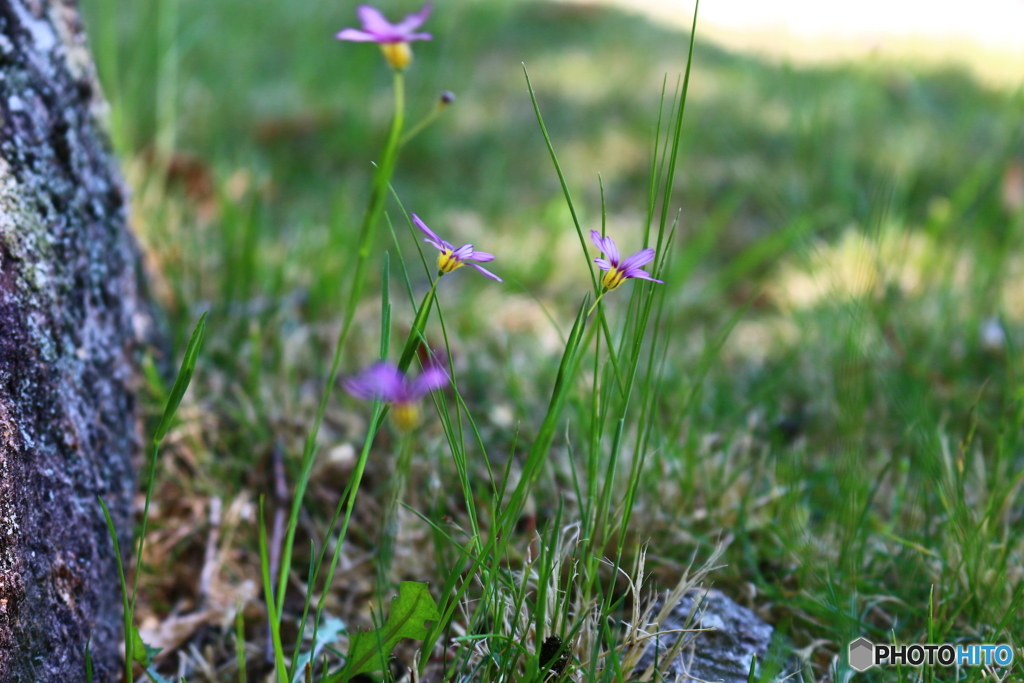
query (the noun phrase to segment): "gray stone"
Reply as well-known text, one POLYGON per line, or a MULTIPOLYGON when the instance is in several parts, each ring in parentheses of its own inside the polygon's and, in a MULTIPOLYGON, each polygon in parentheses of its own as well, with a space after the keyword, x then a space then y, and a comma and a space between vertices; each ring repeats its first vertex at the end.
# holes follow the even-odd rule
MULTIPOLYGON (((751 610, 739 605, 716 589, 688 591, 659 627, 658 631, 697 630, 701 632, 667 633, 651 638, 635 670, 638 674, 657 661, 657 668, 664 670, 664 681, 689 680, 729 683, 747 683, 752 659, 755 654, 759 663, 766 662, 773 631, 772 627, 757 617, 751 610), (671 661, 666 663, 665 658, 670 656, 679 637, 683 638, 681 649, 671 661), (694 611, 695 598, 699 604, 694 611)), ((783 674, 776 677, 775 681, 781 681, 787 677, 783 674)))

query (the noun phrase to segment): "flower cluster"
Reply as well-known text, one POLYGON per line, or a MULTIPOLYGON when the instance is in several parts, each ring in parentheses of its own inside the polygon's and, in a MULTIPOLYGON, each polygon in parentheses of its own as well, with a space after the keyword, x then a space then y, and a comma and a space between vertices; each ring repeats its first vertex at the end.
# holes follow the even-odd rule
MULTIPOLYGON (((400 430, 410 430, 419 421, 419 401, 423 396, 448 384, 450 378, 438 363, 427 364, 420 375, 412 380, 396 366, 385 361, 381 361, 344 381, 344 388, 356 398, 380 400, 391 404, 392 414, 400 430)), ((336 39, 357 42, 374 42, 379 44, 388 62, 397 72, 401 72, 413 60, 409 43, 418 40, 432 40, 431 34, 418 31, 430 14, 432 8, 429 2, 417 12, 409 15, 396 24, 391 24, 378 9, 362 4, 356 9, 363 28, 346 28, 336 34, 336 39)), ((594 261, 604 273, 598 298, 622 285, 627 279, 640 279, 663 283, 641 268, 656 257, 653 249, 645 248, 624 259, 620 255, 618 247, 612 238, 592 229, 590 238, 603 255, 594 261)), ((414 212, 411 216, 412 223, 425 235, 424 241, 438 250, 436 265, 438 278, 468 264, 487 277, 502 283, 501 278, 478 264, 494 261, 494 254, 475 250, 471 243, 457 247, 438 235, 414 212)), ((441 96, 439 109, 454 100, 454 95, 445 90, 441 96)), ((428 118, 408 134, 412 136, 432 119, 428 118)))

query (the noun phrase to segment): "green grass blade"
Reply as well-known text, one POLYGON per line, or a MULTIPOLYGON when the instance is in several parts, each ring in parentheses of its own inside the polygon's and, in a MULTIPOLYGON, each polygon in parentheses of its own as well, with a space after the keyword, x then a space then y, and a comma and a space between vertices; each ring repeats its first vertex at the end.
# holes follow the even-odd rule
POLYGON ((142 570, 143 553, 148 522, 148 517, 155 478, 159 445, 169 428, 178 407, 192 379, 205 331, 205 324, 207 313, 204 312, 197 323, 188 342, 184 356, 176 378, 166 402, 161 421, 150 444, 149 468, 145 499, 136 555, 137 568, 133 581, 131 595, 131 611, 133 615, 137 591, 138 583, 142 570))
POLYGON ((562 358, 549 404, 544 420, 525 461, 522 474, 508 504, 502 512, 499 526, 506 537, 519 515, 528 492, 547 457, 559 423, 560 417, 578 367, 581 344, 586 326, 586 312, 589 308, 590 299, 589 294, 584 298, 578 313, 562 358))
POLYGON ((264 497, 261 493, 259 501, 259 523, 258 536, 260 560, 265 599, 274 655, 275 669, 275 675, 278 683, 288 683, 287 674, 287 667, 285 662, 280 630, 280 617, 273 592, 273 584, 270 574, 270 567, 264 510, 264 497))
POLYGON ((128 592, 116 529, 107 507, 102 498, 98 497, 114 547, 116 563, 118 570, 118 575, 122 596, 124 621, 125 657, 125 681, 129 683, 133 682, 133 641, 132 637, 133 625, 133 614, 128 592))
POLYGON ((207 313, 204 312, 195 327, 187 345, 183 360, 167 400, 163 414, 152 438, 153 442, 158 443, 163 439, 170 427, 174 415, 192 378, 205 331, 207 313))
POLYGON ((391 315, 391 306, 389 297, 390 281, 390 268, 389 253, 385 250, 384 255, 382 268, 381 321, 381 338, 380 357, 383 361, 387 358, 390 341, 391 315))
MULTIPOLYGON (((585 237, 566 181, 544 122, 528 73, 524 62, 523 69, 532 103, 540 128, 553 163, 575 227, 585 258, 588 253, 585 237)), ((594 270, 594 266, 590 259, 586 259, 594 291, 598 291, 598 282, 594 270)))
POLYGON ((673 142, 669 160, 663 194, 662 212, 657 245, 655 249, 656 253, 661 253, 662 244, 661 239, 666 227, 667 223, 677 161, 679 150, 679 144, 692 67, 695 41, 697 19, 699 7, 699 0, 696 0, 689 39, 687 61, 679 103, 676 113, 676 118, 673 136, 673 142))
POLYGON ((238 671, 238 683, 247 683, 246 662, 244 616, 241 604, 236 611, 235 626, 235 638, 236 660, 238 671))

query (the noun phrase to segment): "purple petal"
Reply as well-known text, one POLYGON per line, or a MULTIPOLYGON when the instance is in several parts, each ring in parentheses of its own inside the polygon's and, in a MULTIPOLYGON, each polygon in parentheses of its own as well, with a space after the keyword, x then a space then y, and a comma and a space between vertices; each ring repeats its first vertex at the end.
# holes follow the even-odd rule
POLYGON ((602 258, 595 258, 594 261, 598 266, 600 270, 605 271, 611 270, 612 266, 606 259, 602 258))
POLYGON ((619 251, 615 242, 611 237, 602 237, 599 232, 595 230, 591 230, 590 235, 593 242, 601 251, 607 257, 609 262, 614 266, 618 264, 620 259, 619 251))
POLYGON ((452 248, 448 243, 443 240, 426 225, 414 212, 411 216, 413 224, 429 237, 425 240, 441 251, 445 251, 447 248, 452 248))
MULTIPOLYGON (((432 10, 432 4, 428 2, 416 13, 408 15, 394 27, 396 32, 408 35, 410 39, 415 39, 411 32, 420 27, 426 20, 429 16, 432 10)), ((422 35, 428 35, 429 40, 429 34, 419 34, 422 35)))
POLYGON ((405 395, 405 376, 393 365, 384 361, 374 364, 359 374, 344 380, 343 386, 352 396, 362 399, 379 399, 389 402, 399 400, 405 395))
POLYGON ((458 261, 465 261, 474 253, 472 244, 466 244, 453 251, 452 257, 458 261))
POLYGON ((654 258, 655 254, 654 250, 650 248, 646 248, 630 256, 621 263, 622 270, 628 273, 631 269, 636 269, 648 263, 654 258))
POLYGON ((368 33, 373 35, 378 39, 385 39, 394 36, 396 27, 389 23, 379 10, 369 5, 359 5, 356 11, 363 25, 363 30, 368 33))
POLYGON ((473 251, 468 258, 472 260, 477 261, 482 263, 486 263, 494 260, 496 257, 492 254, 485 252, 473 251))
POLYGON ((432 364, 425 367, 422 373, 412 382, 408 392, 410 398, 415 399, 420 397, 431 391, 441 388, 448 385, 449 381, 448 375, 442 366, 438 364, 432 364))
POLYGON ((358 42, 376 42, 376 37, 375 36, 360 30, 352 28, 346 28, 336 34, 335 38, 339 40, 358 42))
POLYGON ((624 272, 625 278, 641 279, 663 284, 664 284, 664 281, 652 277, 648 272, 638 268, 634 268, 624 272))
POLYGON ((468 264, 475 268, 481 273, 486 276, 499 282, 504 282, 501 278, 492 273, 486 269, 476 264, 471 263, 468 264))
POLYGON ((417 40, 432 40, 433 38, 432 33, 410 33, 405 38, 405 42, 409 42, 417 40))

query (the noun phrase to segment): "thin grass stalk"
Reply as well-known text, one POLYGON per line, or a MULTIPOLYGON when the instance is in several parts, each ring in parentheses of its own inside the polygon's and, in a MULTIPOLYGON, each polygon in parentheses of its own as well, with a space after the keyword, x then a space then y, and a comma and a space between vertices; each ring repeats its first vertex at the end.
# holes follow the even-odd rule
POLYGON ((658 111, 658 117, 655 130, 653 149, 649 174, 651 179, 648 190, 648 200, 646 210, 646 217, 644 225, 644 234, 643 243, 645 247, 649 244, 649 236, 651 224, 653 220, 657 197, 659 159, 658 148, 661 138, 661 129, 664 112, 665 98, 668 74, 666 73, 663 78, 658 111))
MULTIPOLYGON (((652 391, 652 387, 661 382, 664 374, 668 356, 667 350, 671 335, 671 328, 666 328, 662 336, 662 323, 664 319, 667 296, 664 289, 659 293, 653 337, 649 346, 649 352, 647 360, 647 372, 644 382, 645 390, 638 422, 641 426, 638 430, 634 449, 636 453, 644 453, 650 446, 650 437, 654 430, 656 393, 652 391), (659 342, 664 337, 663 343, 660 348, 663 352, 659 362, 657 358, 659 347, 659 342)), ((632 510, 627 510, 626 515, 630 515, 632 510)))
POLYGON ((290 683, 284 656, 280 630, 280 616, 277 610, 270 573, 270 567, 264 509, 264 497, 261 493, 259 500, 258 538, 261 570, 264 588, 265 600, 271 632, 275 662, 275 677, 279 683, 290 683))
POLYGON ((522 475, 509 503, 502 512, 499 527, 506 536, 520 512, 525 501, 526 494, 547 458, 562 411, 579 363, 581 343, 586 326, 585 313, 589 299, 589 295, 584 298, 560 365, 548 409, 537 436, 524 464, 522 475))
POLYGON ((388 581, 399 524, 399 508, 408 479, 413 451, 413 442, 411 433, 405 431, 400 438, 397 458, 389 484, 383 517, 381 521, 381 537, 377 554, 377 592, 383 619, 384 593, 391 588, 388 581))
MULTIPOLYGON (((603 428, 603 421, 601 417, 604 411, 604 403, 601 399, 600 369, 601 347, 601 337, 598 335, 595 345, 593 375, 593 380, 591 388, 591 423, 587 464, 587 496, 583 503, 581 516, 586 526, 584 533, 584 538, 592 538, 596 530, 596 521, 594 517, 597 513, 596 502, 598 488, 599 466, 599 457, 603 428)), ((584 600, 588 597, 588 590, 584 590, 584 600)))
POLYGON ((663 196, 662 210, 658 242, 655 249, 656 253, 661 253, 661 237, 664 233, 667 222, 679 149, 678 143, 680 138, 692 67, 696 30, 696 26, 699 9, 699 0, 696 0, 692 21, 686 67, 684 75, 682 89, 676 117, 672 149, 667 169, 667 174, 663 196))
POLYGON ((235 623, 235 634, 236 664, 238 671, 238 683, 247 683, 245 640, 244 620, 244 616, 241 603, 237 607, 235 623))
POLYGON ((471 415, 459 390, 454 371, 454 360, 440 302, 437 302, 438 318, 444 340, 452 388, 456 397, 456 413, 458 429, 453 429, 453 423, 446 404, 440 396, 435 396, 434 401, 436 410, 445 432, 457 471, 470 523, 473 544, 480 550, 480 532, 471 481, 469 475, 468 460, 465 449, 465 440, 462 416, 465 415, 476 438, 478 446, 485 462, 487 462, 487 452, 477 426, 471 415))
MULTIPOLYGON (((531 99, 540 128, 553 163, 579 239, 584 256, 586 257, 588 252, 584 235, 566 180, 559 164, 549 135, 540 112, 539 105, 524 62, 523 69, 531 99)), ((590 273, 593 289, 598 291, 598 280, 595 274, 593 263, 587 258, 588 273, 590 273)))
POLYGON ((125 683, 133 683, 133 642, 133 614, 130 603, 120 549, 115 526, 103 498, 97 497, 101 507, 113 542, 123 605, 123 617, 125 648, 125 683))

